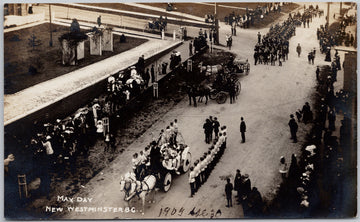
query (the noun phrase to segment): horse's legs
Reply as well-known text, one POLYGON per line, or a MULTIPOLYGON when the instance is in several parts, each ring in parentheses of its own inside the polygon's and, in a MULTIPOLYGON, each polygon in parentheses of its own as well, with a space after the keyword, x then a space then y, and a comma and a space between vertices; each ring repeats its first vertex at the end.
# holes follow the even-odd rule
POLYGON ((152 203, 155 203, 155 195, 156 189, 154 189, 150 192, 152 192, 152 203))
POLYGON ((207 104, 208 100, 208 95, 206 94, 205 96, 206 100, 205 104, 207 104))
POLYGON ((189 104, 191 107, 191 98, 192 100, 190 93, 188 93, 189 100, 189 104))
POLYGON ((142 215, 144 215, 145 205, 146 195, 144 191, 139 195, 141 195, 142 203, 142 215))
POLYGON ((194 107, 197 107, 196 98, 196 96, 193 96, 194 107))
POLYGON ((126 208, 127 206, 130 210, 131 208, 131 207, 130 203, 131 199, 129 201, 125 201, 126 203, 126 208))

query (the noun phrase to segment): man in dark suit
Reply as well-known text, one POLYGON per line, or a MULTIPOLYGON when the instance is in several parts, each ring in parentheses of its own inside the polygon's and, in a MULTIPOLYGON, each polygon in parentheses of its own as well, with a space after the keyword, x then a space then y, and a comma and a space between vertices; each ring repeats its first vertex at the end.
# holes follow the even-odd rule
POLYGON ((227 203, 226 207, 232 207, 232 194, 233 186, 231 182, 230 183, 230 178, 227 178, 227 184, 225 186, 225 190, 227 201, 227 203))
POLYGON ((192 56, 193 54, 193 43, 194 42, 190 41, 189 46, 189 56, 192 56))
POLYGON ((298 142, 297 141, 297 137, 296 135, 298 128, 298 124, 297 124, 293 114, 291 114, 290 117, 291 118, 288 124, 290 128, 291 136, 291 140, 292 138, 294 143, 298 142))
POLYGON ((251 182, 249 178, 249 175, 247 174, 245 174, 241 176, 241 185, 240 189, 241 193, 241 197, 239 199, 241 203, 243 203, 247 201, 248 196, 251 191, 251 182))
POLYGON ((246 125, 244 121, 243 117, 241 117, 240 130, 242 139, 242 143, 245 143, 245 139, 246 125))
POLYGON ((234 190, 238 191, 237 192, 238 201, 238 205, 240 203, 241 195, 241 179, 242 181, 240 171, 238 168, 236 171, 236 174, 234 180, 234 190))
POLYGON ((137 70, 140 75, 142 75, 144 73, 145 69, 145 62, 144 55, 140 56, 142 57, 139 57, 137 65, 137 70))

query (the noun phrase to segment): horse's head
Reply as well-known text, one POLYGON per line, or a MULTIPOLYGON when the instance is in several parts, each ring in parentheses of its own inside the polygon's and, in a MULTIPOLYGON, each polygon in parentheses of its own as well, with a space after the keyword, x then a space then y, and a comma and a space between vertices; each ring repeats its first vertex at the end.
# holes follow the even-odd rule
POLYGON ((125 198, 128 197, 129 197, 131 189, 131 181, 127 179, 124 179, 122 176, 120 183, 120 191, 124 191, 125 193, 125 198))
POLYGON ((129 193, 131 189, 131 181, 129 180, 125 180, 124 188, 123 188, 126 193, 129 193))
POLYGON ((124 190, 125 182, 125 181, 123 177, 121 177, 120 184, 120 191, 123 191, 124 190))

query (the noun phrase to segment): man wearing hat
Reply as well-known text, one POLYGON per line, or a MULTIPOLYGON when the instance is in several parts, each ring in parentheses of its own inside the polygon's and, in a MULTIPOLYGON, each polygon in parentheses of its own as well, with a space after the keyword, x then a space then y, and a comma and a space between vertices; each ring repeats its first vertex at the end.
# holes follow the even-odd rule
POLYGON ((319 66, 317 66, 316 73, 316 78, 319 83, 321 79, 320 78, 320 70, 319 66))
POLYGON ((239 168, 238 170, 237 168, 236 173, 234 180, 234 190, 236 190, 237 191, 238 203, 240 203, 241 191, 241 176, 239 168))
POLYGON ((301 47, 299 42, 297 48, 296 46, 296 51, 298 55, 298 57, 300 57, 301 51, 301 47))
POLYGON ((290 128, 291 136, 291 140, 292 138, 294 143, 298 142, 297 141, 297 137, 296 135, 298 128, 298 124, 297 124, 293 114, 291 114, 290 117, 291 118, 288 124, 290 128))
POLYGON ((244 119, 245 118, 241 117, 240 129, 242 140, 241 144, 242 143, 245 143, 245 139, 246 125, 244 121, 244 119))
POLYGON ((138 73, 143 74, 145 69, 145 62, 144 55, 140 56, 142 57, 139 57, 137 65, 137 69, 138 73))
POLYGON ((311 110, 310 106, 308 102, 306 102, 302 109, 303 119, 304 124, 306 124, 313 119, 312 118, 311 110))
POLYGON ((194 167, 190 167, 189 180, 190 188, 191 192, 190 197, 194 197, 193 196, 195 193, 196 188, 195 181, 195 176, 194 167))
POLYGON ((195 192, 197 192, 201 185, 200 174, 200 167, 199 160, 196 160, 194 163, 194 167, 193 172, 194 170, 195 184, 195 192))
POLYGON ((245 175, 241 176, 241 186, 240 188, 241 192, 241 196, 239 198, 240 202, 244 201, 248 198, 247 197, 251 191, 251 182, 249 178, 249 175, 247 174, 243 174, 245 175))
POLYGON ((227 184, 225 186, 225 191, 226 195, 227 203, 226 207, 232 207, 232 194, 233 186, 231 182, 230 183, 230 178, 227 178, 227 184))

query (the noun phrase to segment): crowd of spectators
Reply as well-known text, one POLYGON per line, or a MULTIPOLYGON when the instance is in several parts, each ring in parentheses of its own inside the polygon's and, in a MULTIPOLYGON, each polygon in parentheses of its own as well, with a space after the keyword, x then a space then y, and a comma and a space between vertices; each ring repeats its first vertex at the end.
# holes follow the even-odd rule
POLYGON ((237 14, 234 12, 230 13, 229 15, 224 18, 225 23, 231 26, 237 26, 243 28, 249 28, 254 25, 255 22, 262 19, 270 13, 279 13, 281 12, 281 8, 285 3, 271 3, 264 6, 258 6, 257 8, 253 9, 248 9, 248 7, 246 11, 242 16, 241 14, 237 14))
POLYGON ((324 11, 320 9, 319 8, 317 4, 315 7, 312 5, 310 5, 307 9, 305 5, 304 6, 304 11, 302 14, 300 11, 296 12, 289 13, 289 18, 290 18, 295 21, 294 22, 295 26, 300 27, 302 24, 304 28, 309 28, 309 23, 311 23, 313 18, 318 16, 320 17, 324 15, 324 11))
POLYGON ((351 31, 346 32, 346 27, 354 23, 352 23, 342 20, 339 27, 335 32, 335 33, 331 32, 327 24, 319 26, 321 27, 317 29, 317 37, 319 41, 321 53, 325 53, 329 51, 329 49, 333 46, 340 46, 344 45, 348 47, 350 46, 354 46, 355 42, 355 38, 353 33, 351 33, 351 31))
POLYGON ((335 60, 332 66, 318 67, 316 74, 318 81, 318 85, 317 90, 320 96, 316 104, 314 104, 315 109, 314 117, 308 102, 304 105, 302 110, 298 110, 296 113, 298 123, 312 123, 312 127, 306 138, 306 141, 300 157, 300 161, 297 160, 296 155, 292 154, 290 167, 289 168, 284 157, 281 156, 279 172, 283 180, 278 192, 278 196, 274 201, 277 208, 281 208, 281 211, 293 214, 306 215, 311 215, 319 203, 320 188, 327 195, 335 201, 330 201, 328 209, 331 211, 336 208, 339 208, 339 195, 343 190, 345 173, 344 170, 344 156, 346 152, 349 152, 348 148, 351 142, 351 125, 349 105, 351 96, 350 93, 340 90, 334 94, 334 85, 335 80, 333 71, 337 68, 335 60), (340 113, 343 117, 340 126, 335 125, 340 113), (340 128, 340 134, 334 133, 339 126, 340 128), (320 179, 323 183, 318 183, 320 179))

